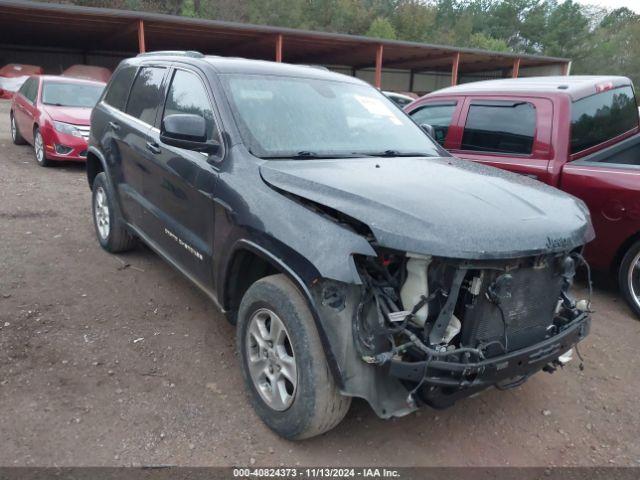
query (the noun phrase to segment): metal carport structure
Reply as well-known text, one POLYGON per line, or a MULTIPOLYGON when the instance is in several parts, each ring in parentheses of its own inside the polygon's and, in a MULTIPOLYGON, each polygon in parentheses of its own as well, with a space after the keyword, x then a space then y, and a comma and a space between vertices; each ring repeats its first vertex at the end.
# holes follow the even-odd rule
POLYGON ((113 68, 121 58, 150 50, 189 49, 211 54, 330 66, 336 70, 366 79, 379 88, 402 83, 407 91, 429 90, 416 84, 418 78, 424 85, 425 72, 442 77, 439 87, 484 77, 491 78, 532 74, 569 74, 570 59, 508 53, 401 41, 385 40, 359 36, 200 19, 144 12, 25 1, 0 0, 0 62, 40 59, 42 64, 52 63, 54 58, 59 58, 58 63, 97 63, 113 68))

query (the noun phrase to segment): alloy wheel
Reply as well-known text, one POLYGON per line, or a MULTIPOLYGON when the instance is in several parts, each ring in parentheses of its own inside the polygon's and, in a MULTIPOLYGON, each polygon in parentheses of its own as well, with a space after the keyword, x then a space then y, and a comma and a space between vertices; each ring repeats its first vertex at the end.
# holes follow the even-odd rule
POLYGON ((634 301, 639 308, 640 306, 640 252, 635 256, 630 264, 629 269, 627 273, 627 278, 629 289, 632 295, 634 301))
POLYGON ((34 142, 34 147, 37 161, 40 163, 43 163, 45 159, 44 156, 44 146, 42 136, 41 134, 38 130, 35 135, 34 142))
POLYGON ((15 142, 17 134, 17 127, 15 121, 15 119, 13 115, 11 115, 11 120, 10 124, 11 134, 12 140, 15 142))
POLYGON ((253 384, 263 400, 269 407, 277 411, 283 411, 290 407, 294 400, 298 381, 296 359, 288 332, 282 320, 271 310, 262 307, 254 313, 247 328, 246 341, 247 359, 248 367, 253 384))
POLYGON ((98 186, 95 193, 94 210, 95 222, 101 239, 105 240, 109 237, 110 227, 109 207, 108 205, 106 193, 102 186, 98 186))

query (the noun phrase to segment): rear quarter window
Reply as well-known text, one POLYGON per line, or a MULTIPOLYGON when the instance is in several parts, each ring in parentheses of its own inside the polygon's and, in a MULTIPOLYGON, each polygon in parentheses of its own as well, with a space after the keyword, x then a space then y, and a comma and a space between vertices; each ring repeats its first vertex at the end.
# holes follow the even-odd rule
POLYGON ((607 141, 631 130, 638 126, 638 109, 632 86, 624 86, 592 95, 573 102, 572 107, 571 134, 571 143, 570 150, 572 154, 577 153, 607 141))
POLYGON ((126 66, 116 71, 109 85, 103 101, 113 107, 119 110, 124 111, 127 99, 136 71, 136 67, 132 66, 126 66))

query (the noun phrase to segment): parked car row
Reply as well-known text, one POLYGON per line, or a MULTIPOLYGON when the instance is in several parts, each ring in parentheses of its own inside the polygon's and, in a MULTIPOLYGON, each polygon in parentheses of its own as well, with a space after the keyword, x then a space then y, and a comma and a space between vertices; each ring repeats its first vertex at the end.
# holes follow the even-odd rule
MULTIPOLYGON (((0 98, 7 99, 11 99, 15 93, 19 90, 23 83, 32 75, 40 75, 44 73, 44 69, 40 66, 11 63, 0 68, 0 98)), ((111 71, 104 67, 77 64, 71 66, 62 72, 61 76, 95 81, 107 83, 111 76, 111 71)))

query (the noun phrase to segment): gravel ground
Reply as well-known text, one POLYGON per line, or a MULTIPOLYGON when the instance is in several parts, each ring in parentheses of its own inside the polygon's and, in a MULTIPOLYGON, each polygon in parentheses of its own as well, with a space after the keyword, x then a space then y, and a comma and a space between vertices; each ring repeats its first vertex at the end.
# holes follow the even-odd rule
POLYGON ((299 443, 285 441, 272 434, 254 414, 245 395, 234 346, 234 330, 204 295, 145 247, 117 257, 100 250, 94 234, 90 211, 90 196, 82 165, 61 165, 47 170, 36 165, 30 147, 12 145, 8 130, 8 101, 0 102, 0 465, 74 466, 85 465, 326 465, 465 466, 640 465, 639 351, 640 325, 610 286, 599 285, 595 292, 592 335, 583 343, 584 372, 576 360, 556 375, 538 374, 521 387, 504 393, 492 389, 442 412, 427 409, 403 418, 386 421, 378 419, 363 401, 355 401, 343 424, 324 436, 299 443))

